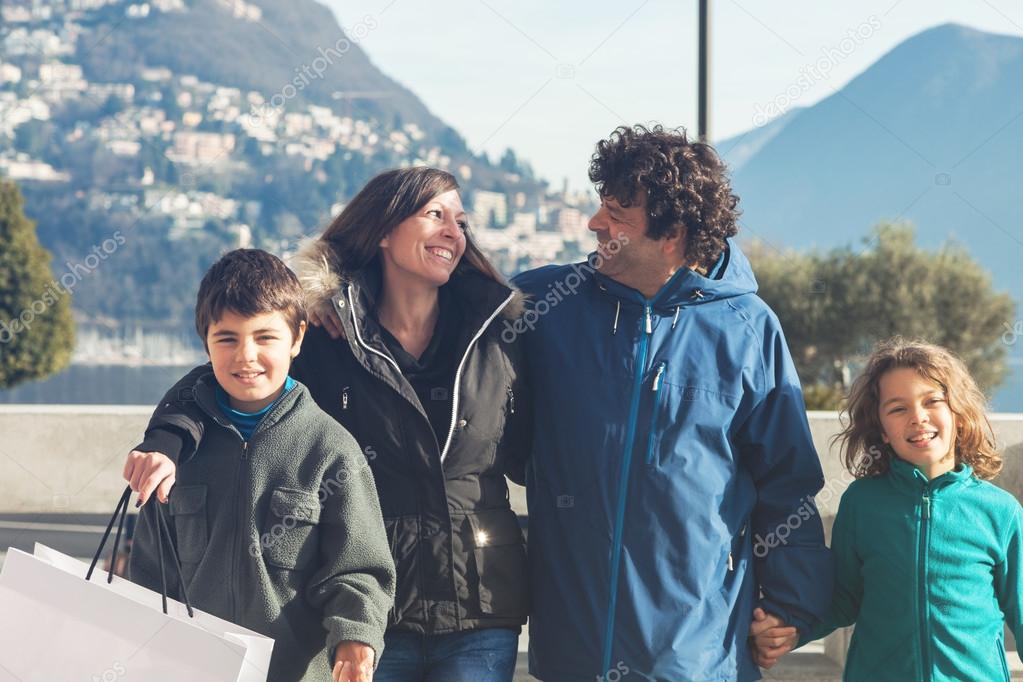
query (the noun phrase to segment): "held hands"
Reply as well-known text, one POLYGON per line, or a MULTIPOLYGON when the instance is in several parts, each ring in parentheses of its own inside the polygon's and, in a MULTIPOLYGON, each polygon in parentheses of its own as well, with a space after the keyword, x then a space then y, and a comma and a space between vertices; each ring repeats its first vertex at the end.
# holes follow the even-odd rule
POLYGON ((374 667, 375 652, 373 648, 360 642, 352 641, 343 641, 335 648, 335 662, 332 674, 332 682, 372 682, 374 667))
POLYGON ((798 642, 798 630, 794 627, 785 625, 778 617, 767 613, 762 609, 758 607, 754 611, 749 633, 753 656, 757 665, 763 668, 771 668, 785 654, 792 650, 798 642))
POLYGON ((144 452, 133 450, 129 455, 124 467, 123 476, 128 482, 132 490, 139 493, 137 506, 143 506, 155 491, 158 500, 162 503, 167 504, 169 493, 175 482, 176 466, 174 462, 164 454, 156 452, 144 452))

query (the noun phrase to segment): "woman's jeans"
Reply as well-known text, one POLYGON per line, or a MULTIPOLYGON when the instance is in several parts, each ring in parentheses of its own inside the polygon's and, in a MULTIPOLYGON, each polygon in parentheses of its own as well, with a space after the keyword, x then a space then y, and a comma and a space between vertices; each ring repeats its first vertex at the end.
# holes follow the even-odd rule
POLYGON ((401 632, 389 632, 385 634, 385 648, 374 677, 374 682, 512 682, 517 656, 518 630, 503 628, 492 628, 437 635, 425 635, 401 632))

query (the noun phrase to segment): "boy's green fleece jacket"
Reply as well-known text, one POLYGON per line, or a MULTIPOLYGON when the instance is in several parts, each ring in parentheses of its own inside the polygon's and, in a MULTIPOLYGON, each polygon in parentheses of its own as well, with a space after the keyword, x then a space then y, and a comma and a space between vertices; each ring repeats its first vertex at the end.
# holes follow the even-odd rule
POLYGON ((844 680, 880 682, 997 681, 1010 679, 1004 655, 1003 621, 1009 625, 1017 641, 1023 643, 1021 616, 1023 541, 1020 504, 1010 493, 976 478, 966 464, 931 481, 910 463, 893 457, 889 473, 853 482, 842 498, 833 529, 832 548, 837 565, 836 588, 827 620, 802 637, 801 644, 827 635, 836 628, 856 624, 844 672, 844 680))
MULTIPOLYGON (((395 572, 370 467, 352 435, 316 405, 305 386, 298 383, 266 414, 247 443, 220 410, 215 397, 216 383, 212 373, 199 380, 194 393, 195 404, 205 415, 203 436, 194 457, 178 465, 167 516, 180 558, 190 600, 195 607, 273 638, 275 643, 267 680, 274 682, 330 682, 333 650, 340 641, 352 640, 371 645, 379 658, 383 648, 383 636, 395 589, 395 572)), ((146 508, 137 528, 130 561, 131 580, 159 592, 161 583, 153 510, 146 508)), ((168 581, 177 576, 165 550, 168 581)), ((172 597, 181 598, 175 579, 172 597)))

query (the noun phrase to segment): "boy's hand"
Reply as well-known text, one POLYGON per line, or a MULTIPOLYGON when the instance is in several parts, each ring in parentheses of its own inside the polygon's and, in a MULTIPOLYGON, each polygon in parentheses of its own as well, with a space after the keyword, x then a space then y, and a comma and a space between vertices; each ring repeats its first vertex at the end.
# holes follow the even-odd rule
POLYGON ((335 662, 332 674, 332 682, 372 682, 374 667, 375 652, 373 648, 360 642, 352 641, 342 641, 335 650, 335 662))
POLYGON ((798 642, 798 632, 797 628, 785 625, 778 617, 766 613, 760 608, 756 608, 749 632, 753 656, 757 665, 763 668, 771 668, 785 654, 792 650, 798 642))
POLYGON ((307 314, 310 324, 323 327, 332 339, 336 340, 345 337, 339 316, 333 308, 320 307, 315 309, 310 309, 307 314))
POLYGON ((128 482, 132 490, 139 493, 137 506, 143 506, 155 491, 158 500, 166 505, 170 491, 176 480, 176 464, 164 454, 156 452, 143 452, 134 450, 129 455, 125 464, 123 475, 128 482))

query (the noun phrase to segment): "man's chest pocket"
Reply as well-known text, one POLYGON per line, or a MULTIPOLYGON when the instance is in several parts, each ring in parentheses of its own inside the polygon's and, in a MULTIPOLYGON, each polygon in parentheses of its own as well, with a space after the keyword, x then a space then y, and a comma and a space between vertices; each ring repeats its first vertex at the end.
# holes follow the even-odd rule
POLYGON ((648 428, 642 433, 647 439, 645 464, 655 468, 669 468, 706 465, 709 458, 731 461, 732 455, 728 436, 739 402, 738 398, 722 392, 718 389, 692 383, 684 378, 665 376, 653 393, 648 428))

